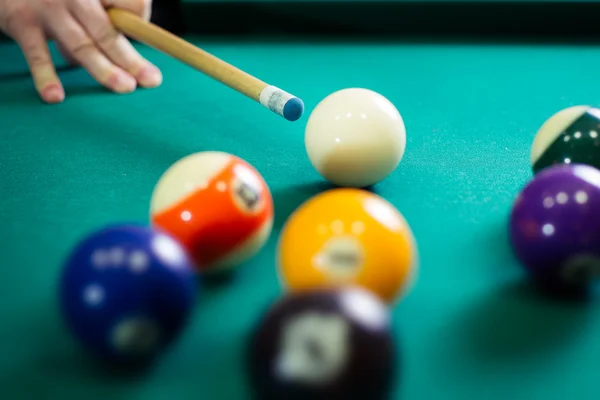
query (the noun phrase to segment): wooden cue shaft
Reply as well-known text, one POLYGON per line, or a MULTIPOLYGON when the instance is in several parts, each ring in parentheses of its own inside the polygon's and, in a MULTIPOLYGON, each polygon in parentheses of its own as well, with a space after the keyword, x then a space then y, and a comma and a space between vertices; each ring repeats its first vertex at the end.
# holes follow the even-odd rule
POLYGON ((112 8, 107 10, 109 17, 116 28, 126 35, 147 45, 165 53, 179 60, 252 99, 259 102, 261 93, 268 84, 237 68, 201 49, 152 23, 146 21, 131 12, 119 9, 112 8))

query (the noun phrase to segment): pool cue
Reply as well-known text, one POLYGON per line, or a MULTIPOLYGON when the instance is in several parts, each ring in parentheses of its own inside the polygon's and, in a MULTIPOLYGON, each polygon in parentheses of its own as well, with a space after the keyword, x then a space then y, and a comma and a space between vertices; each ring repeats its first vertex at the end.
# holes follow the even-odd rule
POLYGON ((235 67, 156 25, 146 21, 132 13, 121 9, 111 8, 107 12, 112 23, 117 30, 130 37, 153 48, 171 56, 254 100, 289 121, 297 121, 302 115, 305 108, 302 100, 235 67))

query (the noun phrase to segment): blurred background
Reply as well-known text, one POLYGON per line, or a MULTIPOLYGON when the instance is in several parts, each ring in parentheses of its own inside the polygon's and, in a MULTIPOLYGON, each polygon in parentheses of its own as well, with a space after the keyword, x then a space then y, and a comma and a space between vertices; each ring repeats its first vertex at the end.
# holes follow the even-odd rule
POLYGON ((501 35, 505 37, 525 36, 549 39, 563 39, 574 36, 596 39, 600 29, 597 20, 600 2, 594 0, 572 1, 544 0, 476 0, 464 1, 442 0, 387 0, 383 1, 339 0, 310 0, 302 1, 250 0, 155 0, 155 22, 174 32, 224 35, 275 34, 290 35, 294 34, 369 35, 441 35, 475 37, 501 35))

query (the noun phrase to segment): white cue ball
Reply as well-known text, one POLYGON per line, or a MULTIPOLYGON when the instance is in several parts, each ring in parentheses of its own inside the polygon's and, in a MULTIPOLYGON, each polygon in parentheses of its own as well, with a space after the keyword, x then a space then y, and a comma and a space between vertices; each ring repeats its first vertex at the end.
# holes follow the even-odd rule
POLYGON ((305 148, 312 164, 322 177, 334 184, 347 187, 367 187, 382 181, 396 169, 404 155, 406 144, 406 132, 403 119, 394 105, 383 96, 371 90, 358 88, 349 88, 332 93, 320 102, 311 113, 305 131, 305 148))

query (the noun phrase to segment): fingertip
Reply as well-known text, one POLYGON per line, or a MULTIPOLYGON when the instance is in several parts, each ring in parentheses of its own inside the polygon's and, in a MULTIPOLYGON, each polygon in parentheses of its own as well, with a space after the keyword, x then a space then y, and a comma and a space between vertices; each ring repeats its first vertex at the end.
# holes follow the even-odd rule
POLYGON ((116 70, 109 78, 107 84, 109 88, 118 93, 124 94, 133 92, 136 89, 137 85, 135 78, 128 73, 122 70, 116 70))
POLYGON ((146 65, 137 73, 135 77, 141 86, 145 88, 156 88, 162 84, 163 78, 161 71, 153 65, 146 65))
POLYGON ((60 84, 56 83, 52 83, 44 86, 40 92, 40 95, 43 101, 49 104, 55 104, 63 102, 65 98, 65 94, 64 90, 60 84))

